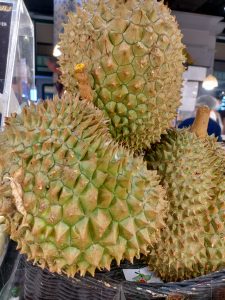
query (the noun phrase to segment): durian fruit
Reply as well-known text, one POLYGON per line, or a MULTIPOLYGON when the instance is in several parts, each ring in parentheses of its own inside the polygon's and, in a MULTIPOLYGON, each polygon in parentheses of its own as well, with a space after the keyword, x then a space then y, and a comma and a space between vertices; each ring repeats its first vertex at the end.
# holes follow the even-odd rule
POLYGON ((94 94, 94 104, 103 111, 110 121, 110 131, 112 136, 129 148, 140 151, 148 147, 150 143, 159 142, 161 134, 166 132, 175 116, 180 103, 184 57, 183 52, 184 47, 181 42, 182 36, 175 19, 170 13, 169 9, 160 1, 152 0, 129 0, 125 1, 109 0, 91 0, 83 4, 83 8, 77 8, 77 14, 70 14, 68 23, 61 37, 60 47, 62 54, 59 59, 62 73, 61 78, 66 90, 72 92, 77 91, 77 81, 74 75, 74 65, 83 63, 88 67, 89 78, 94 94))
POLYGON ((77 272, 83 275, 88 272, 94 275, 96 269, 109 269, 113 258, 119 264, 122 259, 127 259, 131 261, 142 253, 146 254, 148 245, 156 242, 159 230, 164 226, 163 218, 166 212, 167 202, 164 198, 166 192, 159 184, 159 178, 156 171, 147 171, 146 165, 141 158, 134 159, 132 154, 114 142, 110 135, 102 112, 98 110, 89 102, 65 94, 61 100, 57 98, 52 101, 46 101, 37 106, 25 107, 21 115, 14 115, 6 120, 6 128, 2 134, 5 138, 5 146, 10 154, 10 162, 7 168, 3 167, 1 175, 3 179, 1 187, 5 189, 5 197, 0 196, 0 214, 4 214, 7 220, 8 228, 11 238, 18 243, 18 247, 28 258, 42 267, 48 267, 51 272, 64 273, 71 277, 77 272), (11 187, 11 197, 8 191, 11 187))
POLYGON ((211 137, 207 136, 207 130, 209 115, 209 108, 203 107, 199 111, 194 124, 191 129, 175 130, 169 130, 167 135, 163 136, 161 143, 155 144, 146 156, 148 163, 148 168, 156 170, 161 174, 161 183, 166 187, 169 204, 169 208, 168 217, 165 222, 167 226, 161 232, 161 237, 158 243, 150 249, 149 262, 151 269, 155 271, 166 281, 174 281, 192 278, 211 272, 218 270, 225 267, 225 182, 224 178, 225 172, 225 152, 216 141, 215 137, 211 137))
MULTIPOLYGON (((1 152, 0 159, 0 211, 4 211, 3 215, 10 213, 12 206, 9 200, 12 196, 12 192, 10 186, 9 186, 3 182, 3 174, 8 171, 12 160, 14 160, 13 159, 9 150, 8 152, 8 147, 6 146, 7 142, 7 137, 2 134, 0 134, 0 154, 1 152)), ((6 251, 8 243, 8 239, 7 230, 8 223, 5 217, 1 215, 0 216, 0 262, 2 262, 4 258, 4 255, 6 251)))

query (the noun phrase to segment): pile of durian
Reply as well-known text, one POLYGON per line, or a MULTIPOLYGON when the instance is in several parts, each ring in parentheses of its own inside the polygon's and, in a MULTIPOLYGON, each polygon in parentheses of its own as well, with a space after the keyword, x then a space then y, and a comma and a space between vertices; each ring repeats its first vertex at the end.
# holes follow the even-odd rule
POLYGON ((200 108, 193 127, 178 131, 171 126, 180 103, 184 60, 182 38, 176 20, 164 4, 155 0, 89 0, 75 14, 71 14, 61 37, 61 51, 60 64, 65 92, 61 99, 48 100, 39 104, 24 108, 21 115, 14 114, 5 120, 5 128, 0 137, 0 149, 3 154, 0 160, 0 215, 5 216, 7 231, 27 258, 43 268, 47 267, 50 271, 73 276, 77 273, 94 275, 97 270, 109 270, 113 259, 119 264, 124 259, 131 261, 143 254, 150 267, 166 281, 188 279, 225 267, 225 183, 224 178, 225 162, 224 153, 214 137, 207 136, 209 111, 206 107, 200 108))

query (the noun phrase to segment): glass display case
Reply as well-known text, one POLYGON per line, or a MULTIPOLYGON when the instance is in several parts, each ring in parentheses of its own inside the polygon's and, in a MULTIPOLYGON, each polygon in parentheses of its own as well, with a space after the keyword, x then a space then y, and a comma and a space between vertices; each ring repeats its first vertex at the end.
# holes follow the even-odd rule
POLYGON ((20 113, 23 106, 29 103, 29 101, 36 101, 35 76, 35 58, 34 54, 35 49, 34 42, 34 29, 32 21, 26 8, 22 0, 0 0, 0 56, 0 102, 1 126, 4 127, 4 119, 12 113, 20 113))
MULTIPOLYGON (((23 106, 29 104, 29 101, 36 101, 35 74, 35 57, 34 30, 33 23, 23 1, 21 0, 0 0, 0 127, 3 131, 5 118, 12 113, 20 113, 23 106)), ((20 256, 16 250, 16 244, 11 241, 9 243, 7 238, 4 245, 0 244, 0 299, 19 299, 20 290, 22 286, 21 281, 23 277, 20 274, 20 256)))
POLYGON ((1 266, 0 271, 0 299, 9 300, 23 300, 23 294, 24 274, 24 268, 22 258, 21 256, 16 249, 16 243, 15 243, 11 241, 9 244, 7 253, 1 266))

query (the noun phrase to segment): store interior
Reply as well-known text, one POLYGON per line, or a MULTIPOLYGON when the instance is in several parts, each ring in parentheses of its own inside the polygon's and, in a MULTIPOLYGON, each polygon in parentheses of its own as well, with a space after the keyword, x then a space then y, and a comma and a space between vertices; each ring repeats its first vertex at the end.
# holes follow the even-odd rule
POLYGON ((0 119, 1 124, 0 141, 0 264, 0 300, 139 300, 151 299, 174 300, 225 300, 225 187, 224 182, 225 150, 225 0, 148 0, 154 4, 149 11, 143 0, 102 1, 103 9, 97 0, 84 8, 92 12, 83 12, 82 0, 1 0, 0 5, 0 119), (147 24, 140 42, 136 42, 144 10, 151 22, 153 38, 156 30, 155 46, 149 46, 155 38, 145 39, 147 24), (104 11, 105 3, 114 9, 118 24, 107 27, 105 23, 113 22, 104 11), (150 61, 144 74, 145 61, 139 59, 145 50, 150 61), (103 239, 108 251, 106 255, 100 243, 103 239), (134 9, 128 6, 134 2, 141 6, 134 9), (147 101, 151 102, 151 109, 146 114, 147 101), (151 246, 152 258, 145 262, 151 246), (122 32, 123 26, 132 30, 128 33, 122 32), (153 209, 148 207, 148 201, 154 201, 153 209), (89 45, 96 46, 96 52, 88 49, 89 45), (131 9, 133 16, 124 21, 131 9), (3 232, 6 227, 12 238, 3 232), (142 84, 142 92, 136 92, 142 84), (102 9, 100 16, 94 16, 102 9), (27 256, 34 264, 27 262, 27 256), (130 281, 138 285, 128 285, 130 281), (124 47, 119 49, 120 42, 124 47), (116 243, 110 248, 112 241, 116 243), (109 47, 107 37, 111 43, 109 47))
MULTIPOLYGON (((184 1, 176 0, 169 0, 165 3, 171 8, 172 12, 177 18, 179 25, 184 36, 184 41, 187 51, 188 65, 194 68, 186 74, 183 104, 180 111, 180 118, 182 119, 192 114, 193 108, 197 97, 204 94, 210 94, 218 99, 220 106, 218 109, 222 120, 220 124, 224 124, 225 90, 225 25, 224 21, 225 11, 223 0, 188 0, 184 1), (208 74, 216 77, 218 84, 213 90, 206 90, 202 88, 202 84, 208 74)), ((57 58, 53 56, 54 50, 58 40, 58 31, 63 29, 54 29, 54 1, 50 0, 25 0, 25 4, 30 14, 34 26, 35 40, 35 82, 37 90, 37 99, 43 99, 52 98, 57 91, 57 88, 61 88, 58 82, 56 86, 57 76, 57 58)), ((59 1, 58 5, 64 5, 59 1)), ((223 135, 225 135, 225 129, 223 129, 223 135)), ((74 1, 64 1, 69 3, 74 1)))

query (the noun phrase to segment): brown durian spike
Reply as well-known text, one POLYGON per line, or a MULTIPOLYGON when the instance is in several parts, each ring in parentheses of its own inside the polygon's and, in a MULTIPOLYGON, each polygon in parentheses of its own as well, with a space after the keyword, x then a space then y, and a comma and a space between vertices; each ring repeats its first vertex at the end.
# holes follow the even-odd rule
POLYGON ((75 73, 75 77, 78 83, 79 89, 80 94, 82 98, 87 100, 89 101, 93 101, 93 91, 92 91, 88 76, 85 64, 77 64, 74 69, 75 73))
POLYGON ((202 106, 198 108, 195 120, 192 126, 191 127, 191 132, 195 133, 200 139, 202 139, 206 138, 210 114, 210 109, 206 106, 202 106))
POLYGON ((13 203, 13 197, 11 188, 10 183, 9 181, 2 181, 0 184, 0 215, 2 215, 7 216, 15 211, 15 207, 13 203))

